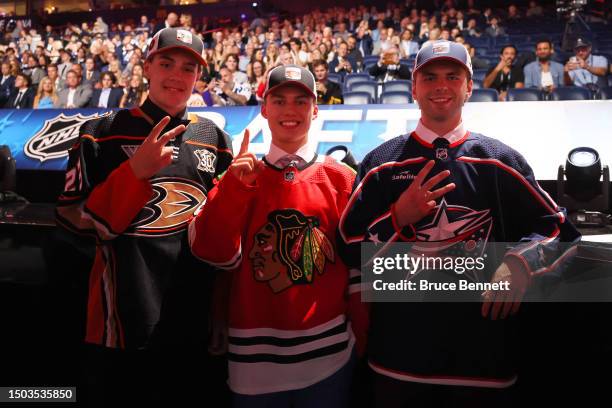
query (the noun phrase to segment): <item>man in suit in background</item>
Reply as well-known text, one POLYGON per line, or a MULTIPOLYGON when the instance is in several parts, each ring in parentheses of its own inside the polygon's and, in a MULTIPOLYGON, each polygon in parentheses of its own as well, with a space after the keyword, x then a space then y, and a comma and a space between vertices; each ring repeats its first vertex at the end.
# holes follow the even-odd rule
POLYGON ((15 77, 10 74, 10 64, 7 62, 3 62, 1 65, 0 91, 0 107, 4 106, 13 92, 15 88, 15 77))
POLYGON ((32 109, 35 95, 35 91, 30 88, 31 80, 28 75, 21 73, 15 77, 15 89, 4 106, 5 108, 12 109, 32 109))
POLYGON ((104 72, 101 77, 102 88, 94 90, 88 106, 94 108, 118 108, 123 94, 123 88, 119 87, 114 87, 116 79, 112 72, 104 72))
POLYGON ((91 89, 95 88, 95 86, 100 80, 100 72, 96 69, 95 64, 93 57, 88 57, 85 62, 83 77, 83 85, 88 85, 91 89))
POLYGON ((81 108, 87 106, 92 95, 92 89, 88 86, 80 84, 81 78, 74 69, 67 72, 65 88, 58 93, 58 99, 55 105, 56 108, 81 108))
POLYGON ((329 63, 329 71, 332 73, 340 73, 343 77, 346 75, 357 71, 357 61, 352 58, 348 56, 348 43, 344 42, 339 43, 337 47, 337 53, 333 60, 329 63))
POLYGON ((71 55, 69 51, 70 50, 63 49, 59 50, 60 54, 60 59, 58 63, 58 70, 59 76, 61 80, 65 80, 68 72, 72 68, 71 55))

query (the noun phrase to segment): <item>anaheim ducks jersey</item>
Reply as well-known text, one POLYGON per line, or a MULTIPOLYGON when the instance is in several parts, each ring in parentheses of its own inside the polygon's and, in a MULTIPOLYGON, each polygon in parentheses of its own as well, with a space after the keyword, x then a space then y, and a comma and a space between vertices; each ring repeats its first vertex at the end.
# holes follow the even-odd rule
MULTIPOLYGON (((178 159, 148 180, 139 180, 134 176, 128 161, 155 125, 167 114, 148 99, 141 107, 114 112, 106 116, 88 121, 81 126, 79 140, 70 151, 64 192, 60 196, 57 206, 57 222, 75 233, 95 235, 96 239, 96 255, 90 276, 87 321, 86 341, 108 347, 137 349, 150 347, 155 337, 160 331, 165 317, 172 321, 170 308, 182 297, 179 287, 190 287, 189 281, 195 276, 196 263, 190 253, 186 238, 187 226, 197 209, 204 203, 216 177, 227 168, 232 159, 231 146, 228 136, 209 120, 199 118, 195 121, 187 121, 187 114, 173 118, 161 134, 181 124, 187 125, 186 131, 169 143, 179 147, 178 159)), ((205 283, 198 296, 208 299, 207 288, 211 284, 205 283)), ((198 274, 206 266, 197 262, 198 274)), ((206 324, 198 321, 192 324, 206 324)))
POLYGON ((229 171, 211 192, 207 204, 190 225, 189 236, 193 254, 220 268, 235 269, 230 295, 229 342, 229 385, 234 392, 245 394, 259 394, 304 388, 332 375, 348 361, 354 344, 354 337, 346 318, 349 271, 335 251, 335 236, 340 215, 348 200, 355 172, 330 158, 316 158, 301 169, 291 166, 281 170, 268 163, 258 177, 254 186, 246 186, 229 171))
MULTIPOLYGON (((571 245, 561 245, 560 242, 574 242, 580 235, 567 219, 565 214, 538 184, 530 167, 520 154, 497 140, 469 132, 461 139, 451 144, 440 138, 433 144, 426 142, 414 132, 386 142, 368 154, 361 163, 352 197, 343 214, 339 229, 340 234, 339 249, 349 267, 360 268, 360 247, 362 242, 369 242, 382 248, 385 242, 431 243, 443 248, 456 248, 459 244, 470 250, 490 242, 511 243, 514 247, 504 255, 519 258, 532 277, 553 273, 574 253, 571 245), (455 183, 456 188, 437 201, 437 206, 421 220, 403 228, 398 227, 391 210, 392 206, 430 160, 435 160, 435 165, 427 178, 447 169, 451 174, 442 184, 455 183)), ((516 363, 519 344, 515 328, 516 318, 493 321, 481 317, 481 302, 461 303, 373 302, 371 307, 368 349, 370 366, 378 373, 400 380, 433 384, 501 388, 511 386, 516 380, 516 363)), ((490 269, 482 281, 489 282, 494 271, 490 269)))

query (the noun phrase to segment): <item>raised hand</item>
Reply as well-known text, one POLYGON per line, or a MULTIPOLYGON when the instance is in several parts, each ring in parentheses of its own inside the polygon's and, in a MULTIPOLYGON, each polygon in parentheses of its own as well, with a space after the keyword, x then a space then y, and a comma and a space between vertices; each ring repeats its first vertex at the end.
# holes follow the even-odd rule
POLYGON ((403 192, 395 203, 393 207, 394 216, 400 227, 416 223, 429 213, 436 205, 436 199, 451 191, 455 188, 455 183, 450 183, 433 191, 429 191, 440 182, 450 175, 450 171, 445 170, 435 175, 425 182, 423 182, 435 164, 435 160, 430 160, 420 171, 407 189, 403 192))
POLYGON ((266 165, 252 153, 248 151, 250 139, 250 134, 247 128, 244 133, 244 134, 239 153, 234 159, 228 170, 230 172, 245 184, 248 185, 253 185, 259 174, 266 165))
POLYGON ((129 160, 130 165, 136 177, 143 180, 151 177, 172 162, 173 148, 165 146, 168 142, 186 130, 185 125, 180 125, 160 136, 161 132, 170 121, 170 117, 166 116, 155 126, 147 137, 129 160))

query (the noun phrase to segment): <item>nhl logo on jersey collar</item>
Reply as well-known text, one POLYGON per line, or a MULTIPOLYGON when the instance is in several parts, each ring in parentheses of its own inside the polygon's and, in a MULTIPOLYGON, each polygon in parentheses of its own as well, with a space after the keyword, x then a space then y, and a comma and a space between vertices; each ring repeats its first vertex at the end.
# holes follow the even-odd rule
POLYGON ((435 154, 437 159, 442 161, 446 161, 448 158, 448 149, 446 148, 436 148, 435 150, 435 154))
POLYGON ((449 141, 446 139, 441 137, 437 137, 432 143, 435 150, 435 158, 441 161, 446 161, 449 157, 448 153, 449 141))
POLYGON ((290 164, 283 170, 284 174, 284 180, 287 182, 292 182, 295 178, 297 170, 296 166, 293 162, 290 164))

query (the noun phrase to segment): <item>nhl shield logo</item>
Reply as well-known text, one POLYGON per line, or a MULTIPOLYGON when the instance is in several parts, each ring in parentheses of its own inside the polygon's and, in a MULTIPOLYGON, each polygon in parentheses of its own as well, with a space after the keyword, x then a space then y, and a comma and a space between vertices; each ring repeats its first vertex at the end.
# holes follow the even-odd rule
POLYGON ((46 120, 42 128, 31 138, 27 142, 24 147, 24 152, 26 156, 43 162, 47 160, 64 158, 68 156, 68 150, 78 138, 81 125, 88 120, 99 117, 99 114, 87 115, 78 114, 68 116, 63 113, 51 119, 46 120))
POLYGON ((437 148, 435 152, 436 154, 436 158, 440 160, 444 161, 448 159, 448 149, 446 148, 437 148))

